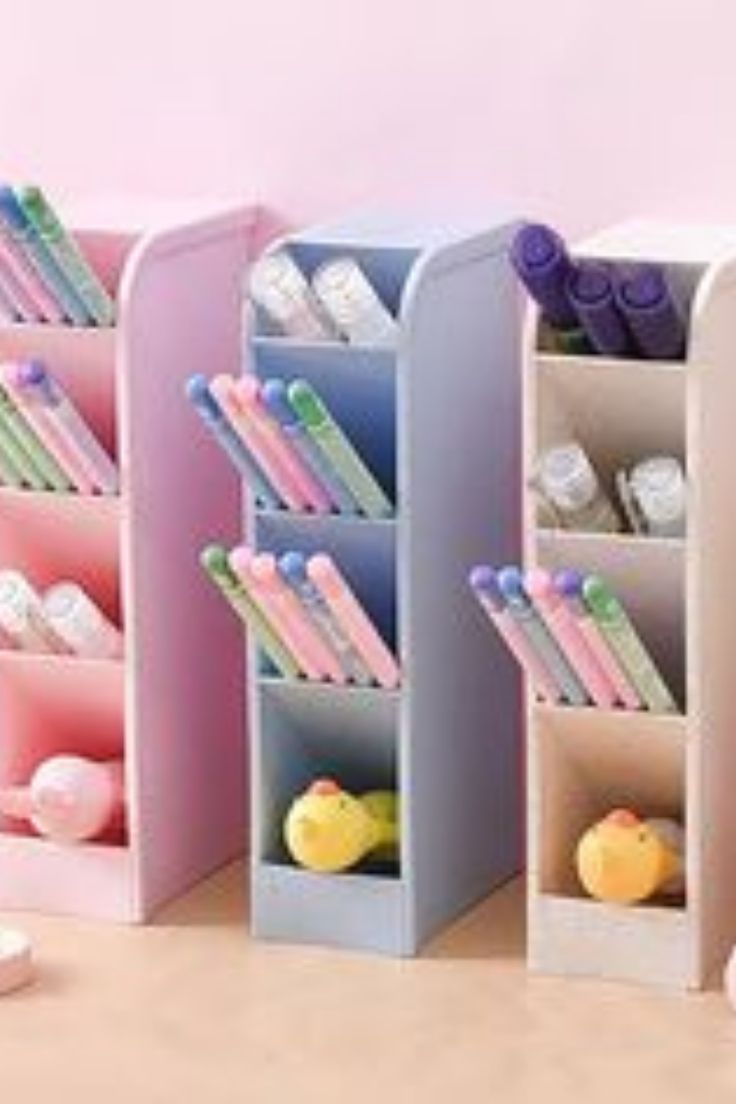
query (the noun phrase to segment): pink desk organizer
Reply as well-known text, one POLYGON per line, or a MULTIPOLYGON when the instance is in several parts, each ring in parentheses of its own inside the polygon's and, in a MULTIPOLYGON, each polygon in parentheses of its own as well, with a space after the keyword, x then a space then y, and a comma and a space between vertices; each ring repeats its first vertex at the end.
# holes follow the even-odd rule
POLYGON ((118 299, 118 324, 112 329, 17 325, 0 329, 0 360, 39 357, 62 383, 121 466, 121 493, 118 498, 0 490, 0 565, 20 568, 40 587, 65 577, 78 581, 125 630, 126 654, 121 663, 0 652, 0 786, 25 784, 38 762, 60 751, 107 759, 124 754, 128 829, 124 845, 92 844, 61 846, 33 835, 24 823, 0 818, 0 906, 137 922, 241 850, 245 823, 240 630, 201 576, 197 552, 217 533, 233 538, 239 531, 239 487, 218 452, 197 428, 183 394, 184 381, 194 372, 239 372, 240 278, 245 263, 251 214, 246 208, 171 215, 162 222, 132 217, 74 220, 80 242, 118 299))

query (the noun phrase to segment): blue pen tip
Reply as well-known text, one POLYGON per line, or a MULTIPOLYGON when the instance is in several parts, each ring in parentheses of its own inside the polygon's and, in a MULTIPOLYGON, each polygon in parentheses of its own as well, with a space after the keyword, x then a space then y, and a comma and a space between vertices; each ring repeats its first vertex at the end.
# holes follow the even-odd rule
POLYGON ((521 596, 525 596, 522 571, 516 566, 506 566, 499 570, 497 574, 497 581, 499 589, 506 598, 511 599, 521 596))
POLYGON ((206 378, 199 373, 189 378, 185 385, 185 392, 188 399, 203 416, 215 419, 221 417, 221 411, 216 401, 210 392, 206 378))
POLYGON ((497 587, 496 576, 494 570, 489 565, 477 565, 471 569, 468 575, 468 582, 472 589, 482 592, 497 592, 497 587))
POLYGON ((306 558, 303 553, 293 551, 282 554, 278 561, 278 566, 280 571, 288 580, 297 582, 306 579, 306 558))
POLYGON ((12 188, 8 185, 4 184, 0 184, 0 210, 14 228, 21 229, 25 227, 27 221, 23 211, 12 188))
POLYGON ((287 426, 295 424, 298 420, 288 400, 287 389, 282 379, 267 379, 260 390, 264 404, 273 417, 282 425, 287 426))

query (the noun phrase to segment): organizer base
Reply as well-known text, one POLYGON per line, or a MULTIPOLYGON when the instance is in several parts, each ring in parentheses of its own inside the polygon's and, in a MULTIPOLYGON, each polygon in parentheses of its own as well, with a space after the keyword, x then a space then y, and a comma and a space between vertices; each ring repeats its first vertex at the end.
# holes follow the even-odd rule
POLYGON ((396 956, 411 956, 418 948, 409 938, 405 915, 405 887, 398 878, 351 875, 322 875, 291 867, 263 864, 252 871, 252 909, 251 930, 255 937, 293 943, 310 943, 354 950, 361 950, 396 956))
POLYGON ((534 898, 530 908, 528 931, 528 966, 534 972, 571 976, 581 976, 628 981, 686 989, 698 989, 702 982, 695 959, 693 935, 688 915, 684 909, 645 906, 634 909, 612 906, 591 900, 542 895, 534 898))

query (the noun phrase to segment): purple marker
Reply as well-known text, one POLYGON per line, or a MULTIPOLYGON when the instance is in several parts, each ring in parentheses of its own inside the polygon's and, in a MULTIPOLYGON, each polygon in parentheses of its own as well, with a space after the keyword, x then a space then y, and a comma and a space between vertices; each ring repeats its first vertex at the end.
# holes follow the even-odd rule
POLYGON ((521 227, 511 244, 510 257, 514 268, 526 289, 539 306, 546 320, 556 329, 569 330, 578 328, 578 318, 569 298, 567 289, 569 279, 573 271, 573 265, 562 240, 556 232, 541 224, 530 223, 521 227))
POLYGON ((617 303, 642 354, 650 359, 676 360, 684 356, 686 337, 685 325, 679 314, 666 281, 663 268, 656 265, 640 265, 619 278, 616 294, 617 303))
POLYGON ((573 268, 567 286, 568 295, 574 306, 581 324, 593 349, 599 353, 607 356, 620 357, 632 352, 632 341, 624 321, 616 305, 613 283, 608 271, 603 265, 591 263, 582 263, 573 268))

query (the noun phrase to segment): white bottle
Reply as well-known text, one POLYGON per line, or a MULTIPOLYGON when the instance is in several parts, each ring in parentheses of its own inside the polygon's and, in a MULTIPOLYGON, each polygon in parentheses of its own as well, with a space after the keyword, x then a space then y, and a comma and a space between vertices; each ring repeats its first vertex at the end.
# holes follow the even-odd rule
POLYGON ((677 458, 669 456, 654 456, 638 463, 632 470, 629 477, 629 487, 643 518, 647 534, 658 537, 678 538, 685 536, 686 516, 686 484, 683 469, 677 458))
POLYGON ((621 522, 613 506, 603 490, 596 474, 583 448, 576 442, 572 441, 548 449, 539 459, 536 482, 544 497, 553 508, 564 528, 574 530, 596 532, 618 532, 621 528, 621 522))
POLYGON ((71 582, 61 582, 51 587, 43 594, 42 611, 44 619, 75 655, 92 659, 119 659, 123 654, 123 634, 105 615, 80 586, 71 582))

